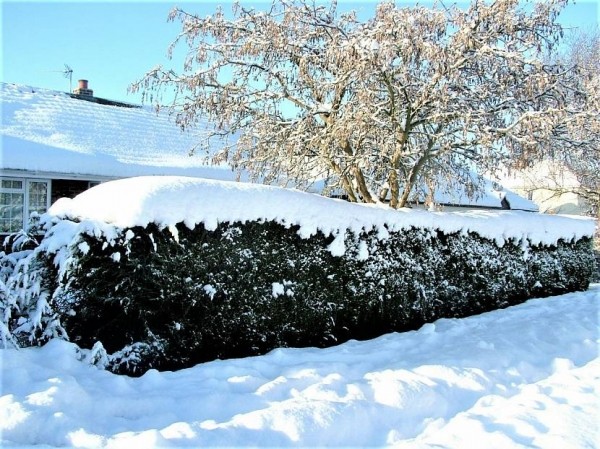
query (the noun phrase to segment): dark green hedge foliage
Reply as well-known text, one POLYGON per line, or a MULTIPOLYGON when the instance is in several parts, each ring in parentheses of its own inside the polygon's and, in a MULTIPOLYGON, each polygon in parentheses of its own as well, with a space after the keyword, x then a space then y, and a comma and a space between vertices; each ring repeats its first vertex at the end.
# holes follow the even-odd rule
POLYGON ((89 349, 99 340, 109 353, 121 352, 113 359, 111 369, 117 373, 139 374, 151 368, 166 370, 188 367, 203 361, 263 354, 276 347, 330 346, 351 339, 368 339, 393 331, 405 331, 442 317, 461 317, 521 303, 526 299, 587 289, 591 275, 593 257, 589 238, 574 242, 559 241, 558 246, 522 248, 519 242, 509 242, 502 246, 474 234, 446 234, 413 228, 407 231, 390 233, 389 239, 379 240, 375 234, 346 235, 347 251, 345 257, 333 257, 327 247, 334 238, 319 234, 309 239, 300 238, 295 227, 288 228, 272 222, 220 224, 215 231, 207 231, 201 224, 192 231, 182 224, 178 225, 178 240, 167 230, 151 225, 146 228, 132 228, 133 239, 122 239, 112 246, 102 239, 83 235, 90 249, 86 254, 80 253, 77 267, 70 275, 68 292, 58 302, 63 324, 71 340, 89 349), (368 246, 369 256, 364 260, 358 257, 361 241, 368 246), (120 260, 115 262, 115 252, 120 252, 120 260))

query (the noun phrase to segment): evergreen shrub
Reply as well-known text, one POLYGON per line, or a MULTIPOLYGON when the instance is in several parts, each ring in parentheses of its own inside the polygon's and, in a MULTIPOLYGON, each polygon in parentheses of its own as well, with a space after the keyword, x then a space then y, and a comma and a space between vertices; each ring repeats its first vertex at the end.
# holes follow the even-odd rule
MULTIPOLYGON (((298 228, 267 221, 223 224, 210 231, 200 224, 191 230, 183 224, 161 229, 154 224, 122 230, 117 236, 94 232, 80 234, 80 243, 71 247, 70 269, 61 276, 53 296, 54 308, 69 339, 84 348, 97 348, 99 341, 110 357, 101 357, 113 372, 137 375, 151 368, 169 370, 187 367, 203 361, 263 354, 276 347, 330 346, 351 339, 369 339, 389 332, 415 329, 438 318, 461 317, 521 303, 527 299, 587 289, 592 272, 593 256, 589 237, 574 241, 560 241, 554 246, 534 246, 510 240, 501 245, 473 233, 447 233, 414 228, 379 238, 376 231, 345 235, 346 254, 335 257, 329 249, 335 238, 318 233, 308 239, 299 237, 298 228)), ((56 255, 42 252, 38 257, 52 259, 56 255)))

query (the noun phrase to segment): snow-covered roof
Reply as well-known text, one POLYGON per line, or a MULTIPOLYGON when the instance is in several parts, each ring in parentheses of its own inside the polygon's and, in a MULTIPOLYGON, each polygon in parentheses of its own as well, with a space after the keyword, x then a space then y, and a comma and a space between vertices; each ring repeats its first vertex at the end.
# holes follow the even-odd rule
MULTIPOLYGON (((166 175, 187 176, 221 180, 236 180, 238 175, 226 164, 218 166, 207 165, 203 157, 199 155, 190 156, 189 151, 201 138, 206 129, 201 126, 194 131, 183 132, 166 113, 157 113, 150 107, 125 107, 80 100, 67 93, 14 84, 0 83, 0 107, 2 114, 0 125, 1 146, 0 169, 5 175, 22 171, 50 178, 64 177, 68 175, 93 179, 111 179, 149 175, 166 175)), ((532 202, 507 189, 497 189, 487 180, 482 194, 472 199, 458 188, 451 194, 444 194, 441 190, 435 194, 435 203, 460 206, 492 208, 502 208, 503 199, 507 200, 511 209, 537 211, 538 207, 532 202)))
POLYGON ((450 205, 468 205, 472 207, 493 208, 503 208, 503 200, 507 200, 510 210, 539 211, 539 207, 533 202, 506 188, 499 184, 492 181, 488 178, 478 176, 475 172, 471 174, 474 181, 480 181, 482 186, 481 190, 477 195, 473 196, 469 195, 465 186, 460 186, 450 189, 446 187, 444 181, 440 181, 438 188, 434 195, 435 202, 439 204, 450 205))
POLYGON ((199 140, 202 130, 193 133, 181 131, 167 114, 158 114, 150 107, 122 107, 80 100, 64 92, 34 88, 15 84, 1 83, 0 99, 2 118, 0 129, 2 144, 1 169, 6 170, 19 170, 34 171, 40 174, 57 173, 113 178, 147 175, 181 175, 234 180, 236 175, 229 166, 208 166, 200 155, 189 156, 189 151, 199 140))

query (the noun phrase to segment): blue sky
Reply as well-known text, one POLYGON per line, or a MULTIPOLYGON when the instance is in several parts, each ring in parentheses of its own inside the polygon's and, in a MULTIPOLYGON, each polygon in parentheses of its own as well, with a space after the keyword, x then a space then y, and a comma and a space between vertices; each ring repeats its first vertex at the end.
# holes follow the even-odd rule
MULTIPOLYGON (((2 81, 64 91, 69 91, 69 82, 61 72, 67 63, 73 70, 73 88, 79 78, 88 79, 95 95, 116 100, 140 103, 139 96, 126 93, 128 86, 158 63, 170 64, 166 57, 167 48, 179 31, 179 24, 167 22, 168 11, 176 4, 191 12, 207 15, 220 4, 229 9, 230 1, 149 0, 123 2, 112 0, 102 2, 86 1, 11 1, 1 0, 2 44, 2 63, 0 77, 2 81)), ((600 9, 598 0, 580 0, 575 4, 570 4, 560 17, 564 25, 589 27, 598 26, 600 9)), ((369 17, 377 1, 361 1, 339 0, 341 7, 362 11, 361 16, 369 17)), ((266 0, 253 3, 267 5, 266 0)), ((397 3, 410 4, 415 2, 403 1, 397 3)), ((452 4, 452 0, 446 0, 446 4, 452 4)))

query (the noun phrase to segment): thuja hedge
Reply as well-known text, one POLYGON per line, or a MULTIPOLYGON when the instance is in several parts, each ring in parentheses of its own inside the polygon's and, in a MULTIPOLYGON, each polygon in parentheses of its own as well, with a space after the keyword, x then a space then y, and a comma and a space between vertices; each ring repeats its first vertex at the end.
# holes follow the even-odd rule
POLYGON ((199 225, 192 231, 182 224, 171 230, 152 226, 130 228, 114 241, 83 234, 73 256, 77 260, 68 274, 68 287, 54 299, 69 339, 88 349, 99 341, 112 356, 109 368, 118 373, 139 374, 149 369, 177 369, 210 360, 262 354, 276 347, 330 346, 350 339, 367 339, 393 331, 405 331, 441 317, 462 317, 519 303, 529 298, 587 289, 591 274, 592 256, 590 239, 573 242, 559 241, 556 246, 525 246, 513 240, 501 245, 472 233, 447 234, 417 228, 390 233, 389 238, 379 239, 375 232, 345 235, 346 255, 334 257, 328 248, 334 237, 318 234, 308 239, 300 238, 295 227, 287 228, 274 222, 223 223, 212 232, 199 225))

